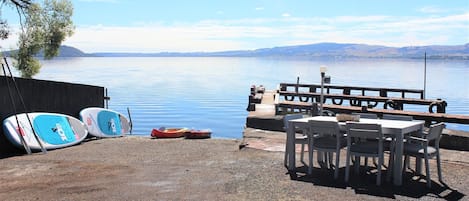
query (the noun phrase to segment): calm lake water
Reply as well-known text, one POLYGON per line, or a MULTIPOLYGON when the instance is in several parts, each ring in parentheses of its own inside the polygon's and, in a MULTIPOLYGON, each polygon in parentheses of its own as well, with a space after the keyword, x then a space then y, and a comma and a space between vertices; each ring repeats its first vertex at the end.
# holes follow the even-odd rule
MULTIPOLYGON (((276 89, 280 82, 295 82, 298 75, 301 83, 320 83, 319 67, 324 64, 328 69, 327 74, 333 78, 331 84, 373 87, 423 89, 424 60, 349 59, 305 60, 257 58, 224 58, 202 57, 190 58, 160 57, 126 58, 128 57, 106 58, 71 58, 42 61, 43 66, 40 73, 34 78, 86 84, 106 87, 111 98, 108 108, 127 114, 126 107, 130 108, 134 125, 134 134, 149 135, 152 128, 166 127, 211 128, 213 137, 224 138, 241 138, 247 115, 246 109, 251 84, 264 85, 268 89, 276 89)), ((441 98, 448 102, 447 113, 469 115, 469 61, 461 61, 429 60, 427 64, 427 98, 441 98)), ((449 124, 448 128, 469 131, 469 125, 449 124)), ((406 107, 407 110, 428 111, 428 107, 406 107)))

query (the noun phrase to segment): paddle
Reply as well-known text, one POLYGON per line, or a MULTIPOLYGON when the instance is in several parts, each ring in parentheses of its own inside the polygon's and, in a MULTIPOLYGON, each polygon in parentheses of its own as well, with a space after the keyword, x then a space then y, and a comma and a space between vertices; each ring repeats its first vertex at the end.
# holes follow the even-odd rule
POLYGON ((130 131, 129 130, 130 134, 132 134, 133 126, 133 124, 131 116, 129 107, 127 107, 128 117, 129 115, 129 119, 130 123, 129 121, 130 131))
POLYGON ((18 135, 23 146, 27 153, 27 154, 31 154, 32 153, 30 148, 27 144, 22 134, 23 131, 21 127, 17 116, 16 105, 14 100, 13 97, 9 83, 5 69, 5 67, 3 63, 2 64, 2 68, 5 78, 5 82, 6 82, 10 98, 12 105, 13 110, 15 115, 17 126, 18 124, 18 135))
MULTIPOLYGON (((37 134, 34 128, 30 118, 27 112, 28 111, 25 103, 18 86, 14 77, 11 71, 11 69, 7 61, 6 57, 2 57, 4 58, 4 61, 9 72, 11 80, 13 81, 16 91, 25 112, 25 114, 29 123, 31 127, 31 129, 36 140, 41 148, 41 150, 45 155, 47 152, 47 151, 44 147, 37 134)), ((6 74, 5 75, 6 77, 6 74)))

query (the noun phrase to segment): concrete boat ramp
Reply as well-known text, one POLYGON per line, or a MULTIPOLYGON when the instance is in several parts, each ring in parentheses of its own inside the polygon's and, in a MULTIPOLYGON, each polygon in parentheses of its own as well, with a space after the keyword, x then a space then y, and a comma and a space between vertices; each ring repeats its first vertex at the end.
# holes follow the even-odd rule
MULTIPOLYGON (((435 160, 430 162, 433 181, 432 189, 426 188, 425 180, 408 173, 404 174, 403 186, 397 187, 385 181, 380 188, 374 185, 375 175, 363 172, 359 175, 351 174, 350 183, 344 184, 344 164, 340 165, 339 180, 334 180, 332 171, 320 169, 316 163, 312 175, 304 175, 305 167, 297 160, 299 174, 289 174, 283 164, 284 158, 285 135, 284 131, 270 131, 253 128, 245 128, 243 140, 212 139, 200 140, 172 139, 152 139, 148 137, 129 136, 109 139, 91 139, 76 146, 50 151, 46 154, 37 153, 30 155, 0 153, 0 200, 221 200, 417 200, 468 200, 469 188, 467 171, 469 167, 469 152, 444 149, 441 153, 444 185, 437 182, 435 160)), ((262 103, 256 107, 256 113, 250 113, 250 117, 255 114, 267 121, 281 121, 280 117, 273 118, 269 117, 272 105, 267 103, 262 103)))

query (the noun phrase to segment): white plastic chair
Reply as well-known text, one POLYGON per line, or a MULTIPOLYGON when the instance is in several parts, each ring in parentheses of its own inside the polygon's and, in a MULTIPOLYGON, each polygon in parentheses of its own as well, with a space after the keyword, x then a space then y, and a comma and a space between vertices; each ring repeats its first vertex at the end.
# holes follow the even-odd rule
POLYGON ((431 182, 429 166, 429 159, 430 159, 436 156, 439 182, 443 183, 442 179, 441 168, 441 163, 439 151, 439 144, 442 132, 445 127, 445 123, 439 123, 430 126, 428 132, 423 132, 420 137, 411 136, 407 138, 408 140, 404 145, 404 153, 405 157, 404 166, 406 168, 409 160, 409 156, 417 157, 417 160, 424 158, 425 162, 426 170, 427 188, 431 188, 431 182), (434 141, 434 146, 430 146, 430 142, 434 141))
MULTIPOLYGON (((334 152, 336 157, 334 168, 334 179, 338 179, 339 169, 340 150, 346 146, 346 141, 341 132, 339 127, 338 122, 332 121, 319 121, 311 120, 308 122, 309 128, 309 136, 315 136, 310 138, 309 149, 310 149, 309 154, 309 168, 308 173, 311 174, 313 166, 313 151, 316 150, 319 152, 329 153, 325 156, 329 158, 329 163, 332 167, 332 160, 334 152)), ((327 164, 327 158, 326 161, 327 164)))
MULTIPOLYGON (((308 130, 304 129, 302 134, 296 134, 297 130, 295 127, 295 135, 294 144, 301 144, 301 162, 304 163, 304 153, 305 145, 307 145, 309 141, 308 142, 307 131, 308 130)), ((285 115, 283 120, 285 132, 288 128, 288 121, 291 120, 304 118, 302 114, 288 114, 286 115, 285 115)), ((284 162, 285 167, 287 167, 288 159, 288 153, 289 152, 285 151, 285 155, 284 162)))
POLYGON ((378 170, 376 184, 378 187, 381 183, 381 167, 383 163, 384 159, 383 145, 384 137, 383 137, 381 125, 377 124, 369 124, 361 123, 347 122, 346 126, 347 128, 347 152, 346 163, 345 182, 348 182, 349 178, 350 158, 351 156, 355 156, 355 162, 357 173, 360 163, 358 157, 362 156, 367 157, 378 157, 378 161, 377 170, 378 170))

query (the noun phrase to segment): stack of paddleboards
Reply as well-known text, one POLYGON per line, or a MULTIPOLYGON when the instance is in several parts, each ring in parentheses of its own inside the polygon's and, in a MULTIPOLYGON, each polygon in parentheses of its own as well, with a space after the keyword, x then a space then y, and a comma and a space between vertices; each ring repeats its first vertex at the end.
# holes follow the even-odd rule
POLYGON ((3 122, 4 132, 7 138, 14 145, 18 147, 23 147, 23 141, 32 150, 41 150, 41 146, 47 150, 61 148, 71 146, 80 143, 86 138, 88 134, 98 137, 119 137, 129 133, 130 129, 130 123, 125 116, 112 110, 101 108, 85 108, 80 113, 81 121, 71 116, 63 114, 38 112, 17 114, 7 118, 3 122))

